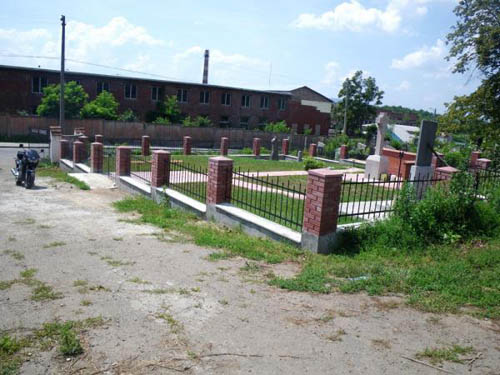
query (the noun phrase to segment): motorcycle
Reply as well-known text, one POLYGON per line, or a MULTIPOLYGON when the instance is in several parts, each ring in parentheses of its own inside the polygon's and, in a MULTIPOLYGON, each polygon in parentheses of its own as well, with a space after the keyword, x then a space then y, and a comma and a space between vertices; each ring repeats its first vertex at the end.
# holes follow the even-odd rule
MULTIPOLYGON (((15 178, 17 186, 22 186, 24 182, 25 189, 30 189, 34 186, 35 180, 35 171, 40 159, 38 152, 32 149, 26 150, 18 151, 15 160, 15 168, 12 168, 11 171, 15 178)), ((19 147, 24 148, 23 144, 20 144, 19 147)))

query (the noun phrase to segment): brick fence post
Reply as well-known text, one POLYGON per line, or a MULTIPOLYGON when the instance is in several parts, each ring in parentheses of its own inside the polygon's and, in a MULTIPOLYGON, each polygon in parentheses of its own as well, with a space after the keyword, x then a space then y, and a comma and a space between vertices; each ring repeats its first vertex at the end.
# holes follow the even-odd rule
POLYGON ((342 159, 347 159, 348 155, 348 149, 347 145, 341 145, 340 148, 339 158, 342 159))
POLYGON ((229 138, 227 137, 222 137, 221 140, 220 151, 222 156, 226 156, 228 154, 229 144, 229 138))
POLYGON ((150 154, 150 137, 146 135, 143 135, 141 141, 141 152, 142 156, 149 156, 150 154))
POLYGON ((434 175, 434 179, 447 180, 451 180, 454 174, 458 173, 460 171, 459 170, 455 168, 450 166, 445 166, 447 167, 439 167, 435 169, 434 175))
POLYGON ((288 155, 289 151, 289 139, 286 139, 286 138, 282 140, 282 154, 284 155, 288 155))
POLYGON ((60 143, 61 151, 61 159, 67 159, 71 157, 70 152, 70 150, 69 141, 65 139, 61 139, 60 143))
POLYGON ((487 169, 489 168, 492 161, 490 159, 484 158, 479 158, 476 162, 476 167, 482 169, 487 169))
POLYGON ((89 139, 87 136, 83 135, 84 136, 79 136, 78 139, 80 141, 84 144, 82 154, 82 161, 88 158, 89 156, 89 150, 88 152, 89 144, 89 139))
POLYGON ((322 169, 309 170, 307 183, 302 236, 302 247, 316 253, 328 253, 333 243, 337 226, 341 190, 342 176, 342 172, 325 168, 322 169))
POLYGON ((101 143, 95 142, 91 144, 91 154, 90 159, 91 172, 94 173, 102 173, 103 169, 103 144, 101 143))
POLYGON ((311 143, 309 147, 309 156, 311 157, 315 157, 317 154, 317 145, 315 143, 311 143))
POLYGON ((152 175, 151 184, 152 187, 161 187, 169 184, 170 170, 170 152, 162 150, 152 151, 152 162, 151 171, 152 175))
POLYGON ((474 168, 477 164, 477 161, 480 157, 480 151, 473 151, 472 153, 471 151, 470 162, 470 166, 474 168))
POLYGON ((190 136, 184 136, 183 139, 183 154, 186 155, 190 155, 191 153, 191 142, 192 140, 190 136))
POLYGON ((80 163, 84 160, 83 154, 84 156, 84 147, 85 147, 84 143, 78 140, 73 143, 73 164, 80 163))
POLYGON ((99 143, 103 143, 103 135, 95 135, 95 142, 99 143))
POLYGON ((255 156, 259 156, 260 154, 261 143, 261 139, 259 138, 253 138, 253 155, 255 156))
POLYGON ((231 198, 232 178, 233 160, 229 158, 220 156, 221 157, 213 157, 209 159, 206 197, 207 211, 207 217, 212 218, 216 216, 216 211, 215 207, 217 204, 230 202, 231 198))
POLYGON ((115 174, 118 178, 118 176, 129 176, 131 169, 131 148, 127 146, 120 146, 116 148, 116 157, 115 174))

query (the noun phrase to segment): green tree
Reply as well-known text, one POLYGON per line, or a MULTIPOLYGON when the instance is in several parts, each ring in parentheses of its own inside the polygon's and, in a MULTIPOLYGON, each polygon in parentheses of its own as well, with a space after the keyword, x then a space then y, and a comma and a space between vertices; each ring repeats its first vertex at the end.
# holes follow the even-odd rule
POLYGON ((375 78, 371 77, 363 78, 363 71, 357 71, 352 78, 346 78, 337 96, 342 100, 334 107, 334 118, 338 124, 344 124, 344 116, 346 101, 345 99, 347 95, 347 129, 344 129, 343 133, 353 134, 356 132, 361 132, 361 127, 365 122, 373 117, 376 113, 375 105, 380 105, 384 94, 377 86, 375 78))
MULTIPOLYGON (((67 82, 64 87, 64 106, 65 118, 71 119, 72 118, 79 118, 81 110, 88 100, 88 95, 84 90, 82 86, 73 81, 67 82)), ((50 117, 59 117, 60 84, 55 85, 50 85, 44 88, 43 93, 43 97, 41 103, 37 108, 37 113, 39 116, 50 117)))
POLYGON ((458 19, 456 24, 447 36, 447 43, 451 45, 448 60, 455 60, 454 73, 464 73, 471 70, 480 72, 483 77, 482 83, 472 94, 454 98, 454 102, 447 105, 447 112, 440 121, 441 130, 452 132, 464 132, 478 147, 489 148, 495 148, 500 141, 500 2, 496 0, 461 0, 455 8, 454 12, 458 19))
POLYGON ((81 118, 97 118, 109 120, 116 120, 118 117, 117 111, 119 104, 111 93, 107 91, 103 91, 97 96, 95 100, 85 104, 81 111, 81 118))

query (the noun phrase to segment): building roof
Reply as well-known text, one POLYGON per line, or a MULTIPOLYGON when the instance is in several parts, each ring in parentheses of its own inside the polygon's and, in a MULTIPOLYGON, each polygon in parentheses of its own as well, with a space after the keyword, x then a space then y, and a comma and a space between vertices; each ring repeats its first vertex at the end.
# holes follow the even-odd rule
MULTIPOLYGON (((176 85, 186 85, 204 87, 219 89, 236 90, 248 91, 263 94, 270 94, 292 96, 292 92, 288 91, 266 90, 260 90, 237 87, 217 85, 206 84, 191 82, 186 82, 171 80, 165 80, 146 78, 132 77, 117 75, 110 75, 95 73, 91 73, 72 71, 65 70, 65 75, 77 75, 110 79, 121 79, 133 81, 144 81, 176 85)), ((5 69, 28 71, 51 73, 59 74, 60 70, 37 68, 14 66, 4 65, 0 65, 0 70, 5 69)))
POLYGON ((301 97, 300 93, 299 95, 300 91, 307 91, 318 99, 322 99, 317 101, 322 101, 331 103, 335 102, 331 99, 312 89, 307 86, 303 86, 298 88, 289 91, 292 95, 300 97, 302 99, 310 100, 310 98, 302 97, 301 97))

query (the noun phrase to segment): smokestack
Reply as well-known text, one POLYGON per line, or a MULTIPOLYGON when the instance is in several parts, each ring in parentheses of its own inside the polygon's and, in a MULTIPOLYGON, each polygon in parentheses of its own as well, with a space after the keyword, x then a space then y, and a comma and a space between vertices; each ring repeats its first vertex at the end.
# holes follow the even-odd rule
POLYGON ((202 83, 204 84, 208 84, 208 75, 209 57, 209 50, 205 50, 204 59, 204 66, 203 75, 203 79, 202 83))

